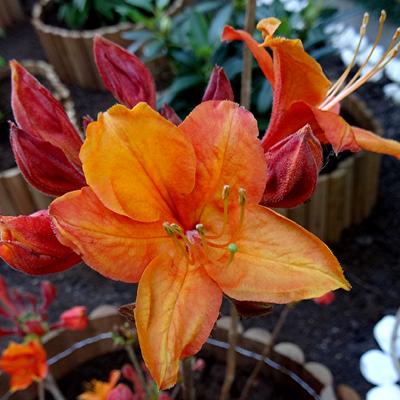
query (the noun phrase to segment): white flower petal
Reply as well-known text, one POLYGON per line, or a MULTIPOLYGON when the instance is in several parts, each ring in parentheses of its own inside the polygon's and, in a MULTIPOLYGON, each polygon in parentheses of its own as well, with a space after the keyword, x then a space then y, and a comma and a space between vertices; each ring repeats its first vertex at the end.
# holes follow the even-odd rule
POLYGON ((307 7, 308 3, 308 0, 289 0, 284 2, 284 6, 285 10, 289 12, 298 13, 300 12, 307 7))
POLYGON ((386 354, 379 350, 370 350, 363 354, 360 360, 360 369, 362 374, 366 380, 373 384, 378 385, 385 385, 394 384, 399 378, 396 371, 394 367, 390 356, 386 354))
POLYGON ((275 1, 273 0, 257 0, 257 6, 266 6, 273 5, 271 4, 275 1))
POLYGON ((347 27, 347 28, 343 30, 343 32, 333 36, 332 37, 331 41, 333 46, 339 49, 343 49, 345 48, 350 49, 354 51, 356 47, 358 42, 359 36, 355 29, 352 27, 347 27))
POLYGON ((340 51, 340 56, 345 66, 348 66, 352 61, 354 56, 354 52, 351 50, 346 48, 340 51))
POLYGON ((399 400, 400 398, 400 386, 396 385, 388 385, 384 386, 376 387, 368 391, 366 398, 366 400, 399 400))
POLYGON ((394 59, 385 67, 385 71, 388 78, 393 81, 399 83, 400 83, 400 60, 394 59))
MULTIPOLYGON (((373 331, 374 337, 377 342, 383 351, 389 354, 391 351, 391 339, 396 320, 394 315, 387 315, 380 320, 375 326, 373 331)), ((400 91, 399 85, 395 84, 389 84, 384 87, 385 94, 389 93, 389 97, 395 98, 400 91)), ((398 337, 396 345, 397 353, 400 357, 400 329, 398 329, 397 335, 398 337)))
POLYGON ((324 32, 328 35, 338 34, 342 33, 345 28, 345 25, 342 23, 333 23, 329 24, 325 27, 324 32))

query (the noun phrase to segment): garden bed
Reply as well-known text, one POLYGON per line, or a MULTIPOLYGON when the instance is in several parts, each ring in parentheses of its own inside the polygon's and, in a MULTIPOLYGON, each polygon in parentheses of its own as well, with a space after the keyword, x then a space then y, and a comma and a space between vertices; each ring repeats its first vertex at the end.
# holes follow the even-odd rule
MULTIPOLYGON (((340 242, 333 246, 333 250, 341 262, 353 287, 351 293, 339 292, 334 303, 323 308, 311 302, 303 302, 294 309, 282 333, 280 341, 293 341, 300 345, 309 358, 323 363, 331 369, 337 381, 346 383, 354 387, 363 395, 371 387, 361 376, 358 365, 360 357, 366 350, 377 347, 371 334, 374 325, 383 315, 395 312, 398 307, 398 294, 400 290, 400 249, 398 245, 400 238, 400 215, 398 208, 400 197, 400 162, 393 158, 383 157, 381 176, 377 203, 373 209, 370 217, 360 224, 345 231, 340 242)), ((53 310, 55 314, 63 310, 71 304, 79 303, 84 298, 89 308, 93 309, 101 303, 108 303, 117 305, 132 302, 135 297, 135 290, 133 286, 107 280, 88 268, 81 266, 66 272, 51 276, 50 280, 56 284, 61 295, 53 310)), ((358 93, 373 111, 383 126, 388 137, 400 140, 400 107, 388 100, 383 101, 382 84, 371 83, 360 89, 358 93)), ((44 58, 43 54, 35 39, 33 31, 25 23, 10 29, 7 38, 0 39, 1 54, 8 58, 44 58)), ((94 96, 93 92, 70 87, 80 117, 88 113, 95 117, 97 111, 106 108, 114 102, 109 94, 99 93, 94 96)), ((0 271, 13 286, 37 287, 40 278, 29 278, 2 265, 0 271)), ((262 326, 270 329, 276 320, 279 307, 268 317, 243 321, 245 326, 262 326)), ((336 61, 326 60, 325 64, 332 76, 337 76, 337 71, 342 69, 336 61)))

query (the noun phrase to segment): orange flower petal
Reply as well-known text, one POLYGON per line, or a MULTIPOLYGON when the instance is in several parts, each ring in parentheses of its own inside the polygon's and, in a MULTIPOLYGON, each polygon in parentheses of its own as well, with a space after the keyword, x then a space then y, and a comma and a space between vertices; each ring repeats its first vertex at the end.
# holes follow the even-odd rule
POLYGON ((135 319, 143 358, 150 372, 160 389, 166 389, 176 384, 179 366, 179 360, 198 352, 208 337, 218 316, 222 298, 222 292, 218 287, 208 276, 202 267, 188 264, 187 260, 183 257, 177 260, 164 256, 160 256, 147 267, 139 283, 135 313, 135 319))
POLYGON ((120 105, 116 105, 103 114, 99 114, 98 121, 90 124, 87 129, 87 137, 80 154, 86 179, 89 185, 106 207, 122 215, 128 216, 138 221, 147 222, 157 221, 163 214, 170 214, 170 210, 174 210, 174 198, 182 194, 190 193, 194 187, 195 167, 195 158, 192 146, 180 133, 177 127, 164 118, 145 103, 139 103, 132 110, 120 105))
POLYGON ((237 234, 236 242, 238 249, 231 264, 225 266, 209 264, 206 269, 211 278, 216 281, 225 294, 237 300, 276 303, 287 303, 320 296, 331 290, 339 288, 349 289, 349 285, 345 279, 338 261, 322 241, 293 222, 266 208, 256 205, 246 207, 243 226, 237 234))
POLYGON ((11 377, 10 391, 13 392, 27 388, 35 380, 41 380, 46 376, 48 371, 46 353, 39 341, 35 340, 30 341, 30 342, 22 344, 11 342, 1 355, 0 362, 0 369, 10 375, 11 377))
POLYGON ((241 187, 247 189, 248 201, 258 203, 263 195, 266 181, 266 163, 263 151, 258 138, 258 130, 257 123, 252 114, 235 103, 228 101, 208 101, 197 106, 178 128, 191 141, 195 150, 197 161, 196 184, 192 195, 185 199, 185 204, 178 208, 182 217, 187 222, 188 228, 198 221, 204 205, 215 199, 222 207, 221 194, 224 185, 231 185, 232 204, 237 204, 237 190, 241 187))
POLYGON ((400 143, 397 141, 383 138, 369 131, 356 127, 351 127, 354 132, 356 140, 362 149, 373 152, 390 155, 400 159, 400 143))
POLYGON ((222 35, 222 40, 225 41, 236 41, 234 40, 244 41, 256 60, 260 68, 273 87, 274 83, 274 73, 273 68, 272 59, 268 52, 264 48, 260 47, 259 43, 247 32, 242 30, 237 30, 229 26, 225 26, 222 35))
POLYGON ((172 251, 172 240, 166 235, 161 223, 141 223, 115 213, 106 208, 96 196, 90 188, 84 188, 80 191, 71 192, 55 200, 50 206, 50 214, 53 218, 54 223, 58 233, 58 237, 61 242, 81 255, 85 262, 100 273, 109 278, 129 282, 137 282, 148 263, 160 253, 172 251))

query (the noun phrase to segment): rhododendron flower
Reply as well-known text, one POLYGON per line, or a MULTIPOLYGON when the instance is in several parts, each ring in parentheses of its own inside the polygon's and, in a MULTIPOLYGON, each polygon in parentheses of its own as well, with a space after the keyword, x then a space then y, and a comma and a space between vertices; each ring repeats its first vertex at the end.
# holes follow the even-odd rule
POLYGON ((11 376, 10 391, 13 392, 24 389, 31 385, 33 381, 38 381, 42 380, 47 376, 48 368, 47 364, 46 353, 39 341, 33 340, 23 344, 18 344, 12 341, 3 352, 0 358, 0 369, 11 376))
MULTIPOLYGON (((17 164, 28 182, 38 190, 50 195, 58 196, 75 189, 79 189, 86 184, 79 155, 82 139, 60 104, 47 89, 40 84, 28 71, 15 61, 11 61, 12 79, 12 106, 15 119, 17 123, 10 126, 10 140, 17 164)), ((29 216, 11 217, 0 217, 0 257, 14 268, 29 274, 38 275, 61 271, 70 268, 81 260, 76 254, 58 243, 50 224, 46 210, 29 216)), ((105 85, 118 100, 130 107, 141 101, 147 102, 155 108, 156 94, 154 81, 149 70, 138 58, 121 47, 106 39, 97 36, 94 42, 94 52, 98 68, 105 85)), ((216 67, 212 73, 203 100, 214 99, 233 99, 232 87, 222 68, 216 67)), ((180 124, 181 120, 170 106, 164 104, 160 112, 175 124, 180 124)), ((92 119, 87 115, 83 120, 84 130, 92 119)))
POLYGON ((110 394, 117 384, 120 378, 121 374, 119 370, 113 370, 110 374, 108 382, 98 381, 100 380, 94 380, 90 382, 87 386, 87 390, 85 392, 78 396, 78 400, 107 400, 110 394))
MULTIPOLYGON (((262 71, 272 86, 273 92, 273 108, 269 126, 262 140, 262 145, 266 154, 268 176, 266 189, 263 199, 265 205, 280 207, 291 207, 302 203, 311 196, 316 185, 318 172, 321 167, 321 150, 319 144, 331 144, 336 153, 346 150, 356 152, 362 149, 392 155, 400 159, 400 143, 382 138, 369 131, 351 126, 338 114, 340 102, 385 67, 397 55, 400 30, 396 31, 388 48, 372 69, 365 74, 363 72, 376 47, 372 47, 360 69, 346 86, 345 81, 349 75, 357 57, 360 46, 364 37, 369 18, 366 13, 361 30, 360 43, 350 65, 333 86, 324 74, 320 65, 304 51, 301 41, 273 36, 281 23, 277 18, 267 18, 260 21, 256 27, 262 32, 264 41, 261 45, 246 32, 226 26, 222 36, 223 40, 243 40, 256 59, 262 71), (304 126, 309 126, 318 141, 316 147, 313 139, 293 147, 292 156, 296 160, 290 160, 290 147, 286 153, 287 169, 284 162, 277 166, 272 160, 276 157, 273 151, 281 151, 282 147, 291 135, 297 135, 304 126), (268 181, 278 179, 286 184, 272 184, 268 181), (293 164, 303 171, 292 174, 293 164), (304 155, 299 157, 299 148, 304 155), (272 57, 268 51, 272 51, 272 57), (308 162, 303 161, 308 158, 308 162)), ((379 42, 386 14, 382 13, 380 20, 380 26, 376 44, 379 42)))
POLYGON ((87 309, 83 306, 76 306, 62 313, 60 317, 60 321, 59 326, 70 330, 81 330, 85 329, 88 325, 87 309))
POLYGON ((135 312, 135 318, 142 354, 149 371, 160 388, 168 388, 176 383, 180 359, 197 353, 210 333, 218 316, 223 293, 238 301, 284 303, 320 296, 328 291, 349 286, 335 257, 320 240, 291 221, 258 204, 262 197, 266 181, 266 164, 263 150, 258 139, 258 126, 251 113, 229 101, 209 101, 201 104, 177 127, 146 104, 140 103, 130 110, 121 105, 114 106, 88 126, 86 139, 80 153, 86 180, 89 186, 56 199, 50 206, 50 212, 60 241, 80 254, 86 263, 107 277, 128 282, 139 282, 135 312))

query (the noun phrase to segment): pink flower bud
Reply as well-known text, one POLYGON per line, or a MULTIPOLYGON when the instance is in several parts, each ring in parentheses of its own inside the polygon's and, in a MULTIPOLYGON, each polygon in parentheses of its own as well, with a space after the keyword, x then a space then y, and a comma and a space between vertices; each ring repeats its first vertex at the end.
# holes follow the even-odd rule
POLYGON ((267 171, 267 181, 262 204, 269 207, 286 208, 294 207, 303 203, 310 198, 315 189, 319 172, 323 162, 321 145, 313 133, 310 126, 306 125, 295 133, 285 138, 274 145, 266 151, 267 171))
POLYGON ((210 77, 206 90, 203 96, 202 101, 215 100, 234 100, 234 96, 231 84, 222 67, 218 66, 215 66, 210 77))
POLYGON ((130 388, 124 384, 120 383, 108 394, 107 400, 139 400, 132 392, 130 388))
POLYGON ((154 80, 149 70, 137 57, 118 45, 100 36, 96 36, 94 40, 94 53, 97 66, 101 77, 105 86, 113 95, 118 101, 130 108, 141 102, 145 102, 155 109, 156 105, 156 90, 154 80))
POLYGON ((71 330, 81 330, 86 329, 89 321, 87 316, 86 307, 82 306, 76 306, 62 313, 60 317, 60 326, 66 329, 71 330))

